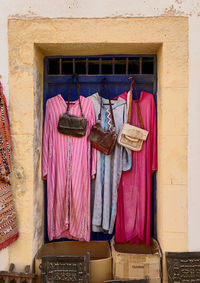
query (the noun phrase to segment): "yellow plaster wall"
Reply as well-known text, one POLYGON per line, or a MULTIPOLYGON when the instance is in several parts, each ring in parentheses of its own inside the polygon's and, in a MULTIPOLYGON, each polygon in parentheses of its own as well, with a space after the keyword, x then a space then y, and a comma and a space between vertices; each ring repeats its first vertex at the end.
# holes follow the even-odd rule
POLYGON ((188 128, 187 124, 188 70, 188 19, 184 17, 156 17, 152 18, 78 19, 49 19, 9 20, 8 30, 9 34, 10 94, 10 109, 11 123, 14 145, 14 171, 12 180, 14 188, 16 188, 16 201, 20 232, 20 239, 11 246, 9 252, 10 258, 20 269, 24 264, 31 263, 42 238, 38 235, 41 228, 41 221, 37 229, 33 226, 43 215, 41 200, 38 205, 38 197, 42 191, 42 182, 37 180, 40 175, 38 170, 34 170, 41 157, 41 142, 39 138, 41 134, 41 107, 35 107, 35 103, 42 105, 42 91, 36 91, 42 80, 42 61, 43 55, 68 55, 118 53, 122 54, 149 53, 158 55, 158 172, 157 176, 158 190, 157 196, 158 210, 158 236, 163 250, 178 251, 188 249, 187 232, 187 142, 188 128), (37 159, 34 152, 37 148, 37 159))
POLYGON ((33 229, 33 168, 34 164, 33 159, 33 136, 34 132, 33 117, 34 109, 33 107, 34 103, 33 94, 34 90, 33 79, 34 81, 33 74, 34 70, 31 60, 28 62, 27 58, 34 58, 34 45, 29 46, 29 50, 23 53, 20 44, 13 46, 11 53, 13 57, 12 63, 10 67, 9 80, 11 102, 9 109, 11 121, 11 128, 13 147, 14 150, 13 155, 13 159, 12 186, 14 191, 20 238, 9 247, 9 263, 13 262, 16 263, 16 268, 23 270, 25 262, 31 264, 33 255, 32 251, 33 241, 32 233, 33 229))
MULTIPOLYGON (((188 251, 188 202, 187 159, 188 129, 188 42, 185 40, 179 40, 181 41, 163 42, 162 47, 157 51, 158 61, 158 90, 157 94, 158 148, 158 162, 159 168, 157 176, 157 216, 158 238, 164 254, 167 251, 188 251)), ((164 270, 164 282, 167 282, 166 265, 166 261, 164 256, 163 260, 164 270)), ((187 33, 187 27, 184 28, 186 35, 187 33)))

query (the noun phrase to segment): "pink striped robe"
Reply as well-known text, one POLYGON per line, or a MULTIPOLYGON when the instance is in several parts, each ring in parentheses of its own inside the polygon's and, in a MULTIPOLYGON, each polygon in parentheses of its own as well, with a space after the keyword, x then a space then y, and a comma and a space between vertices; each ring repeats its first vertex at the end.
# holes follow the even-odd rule
MULTIPOLYGON (((90 219, 90 179, 93 178, 96 172, 96 150, 91 150, 91 146, 88 137, 91 128, 95 121, 95 116, 92 102, 88 99, 81 96, 81 103, 84 115, 88 122, 86 135, 81 138, 77 138, 61 134, 57 130, 57 126, 60 114, 66 112, 66 103, 60 94, 47 100, 43 137, 43 179, 47 179, 47 198, 48 208, 47 212, 48 222, 48 232, 49 240, 57 239, 63 237, 85 241, 89 241, 91 228, 90 219)), ((80 108, 78 100, 74 104, 70 105, 70 114, 81 116, 80 108)))

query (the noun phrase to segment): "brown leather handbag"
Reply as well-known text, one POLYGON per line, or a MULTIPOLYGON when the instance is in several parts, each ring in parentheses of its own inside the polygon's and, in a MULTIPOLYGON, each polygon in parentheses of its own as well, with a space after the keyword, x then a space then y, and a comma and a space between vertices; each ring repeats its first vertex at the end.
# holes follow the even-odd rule
POLYGON ((112 131, 104 131, 102 127, 101 126, 101 116, 102 100, 102 96, 101 94, 101 99, 100 112, 98 116, 98 121, 92 128, 89 137, 92 147, 96 148, 98 150, 107 155, 109 155, 111 154, 113 150, 117 139, 117 135, 115 132, 115 124, 113 112, 110 98, 109 97, 109 102, 111 114, 112 119, 113 129, 112 131))
POLYGON ((71 136, 76 137, 81 137, 85 136, 87 128, 87 119, 85 119, 83 113, 81 105, 80 97, 79 88, 78 76, 75 74, 73 74, 70 79, 69 83, 69 87, 68 100, 67 109, 66 113, 65 113, 61 115, 60 116, 57 128, 60 133, 71 136), (71 93, 72 81, 75 76, 76 80, 76 84, 79 102, 81 113, 81 117, 69 114, 70 94, 71 93))

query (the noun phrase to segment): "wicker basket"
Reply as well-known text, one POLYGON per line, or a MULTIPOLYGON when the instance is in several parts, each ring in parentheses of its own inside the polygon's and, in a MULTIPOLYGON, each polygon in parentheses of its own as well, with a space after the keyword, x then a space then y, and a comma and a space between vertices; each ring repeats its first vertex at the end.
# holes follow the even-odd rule
POLYGON ((200 282, 200 252, 166 252, 167 271, 168 275, 168 281, 169 283, 176 282, 182 282, 186 283, 193 282, 200 282))

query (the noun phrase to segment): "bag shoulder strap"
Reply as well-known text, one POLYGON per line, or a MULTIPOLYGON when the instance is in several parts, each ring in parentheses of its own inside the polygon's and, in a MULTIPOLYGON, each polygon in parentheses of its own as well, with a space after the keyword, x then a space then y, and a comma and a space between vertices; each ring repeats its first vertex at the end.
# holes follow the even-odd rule
POLYGON ((116 128, 115 123, 113 111, 110 97, 109 98, 109 102, 111 114, 112 119, 113 127, 116 128))
MULTIPOLYGON (((101 120, 101 114, 102 110, 103 98, 102 99, 103 91, 103 83, 106 79, 107 78, 103 78, 101 81, 101 92, 100 94, 101 98, 100 107, 100 111, 98 116, 98 120, 101 120)), ((109 102, 110 109, 112 121, 114 129, 116 128, 115 123, 113 111, 110 97, 108 98, 109 102)))
POLYGON ((70 100, 71 91, 73 79, 75 76, 76 82, 76 86, 78 95, 79 103, 80 108, 82 117, 84 117, 81 104, 80 95, 80 91, 79 89, 80 87, 78 79, 78 75, 74 73, 74 75, 73 73, 69 80, 69 88, 68 97, 67 110, 67 114, 69 110, 70 100))
POLYGON ((133 86, 134 84, 134 88, 136 96, 137 101, 136 102, 137 108, 137 112, 139 119, 141 128, 144 129, 144 127, 141 111, 139 103, 138 93, 137 92, 135 79, 133 76, 131 79, 130 95, 129 99, 129 103, 128 120, 129 125, 131 121, 132 107, 132 100, 133 90, 133 86))

